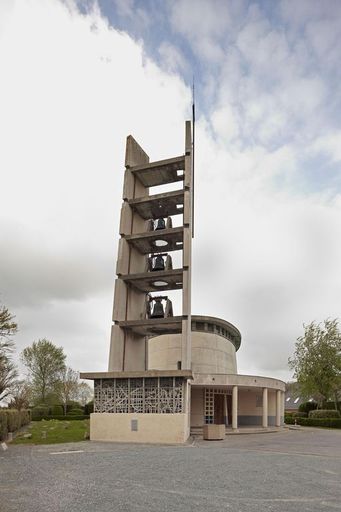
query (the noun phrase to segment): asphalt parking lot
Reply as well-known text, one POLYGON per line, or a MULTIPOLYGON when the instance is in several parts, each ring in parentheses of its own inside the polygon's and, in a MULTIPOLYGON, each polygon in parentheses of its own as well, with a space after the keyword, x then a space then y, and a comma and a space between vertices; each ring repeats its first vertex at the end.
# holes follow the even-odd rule
POLYGON ((146 512, 229 511, 234 512, 273 511, 294 512, 301 511, 317 512, 341 510, 341 431, 314 429, 302 429, 297 431, 289 430, 277 433, 230 436, 223 441, 213 442, 197 440, 185 446, 153 446, 87 442, 38 446, 11 446, 5 451, 0 450, 0 512, 105 512, 109 511, 146 512))

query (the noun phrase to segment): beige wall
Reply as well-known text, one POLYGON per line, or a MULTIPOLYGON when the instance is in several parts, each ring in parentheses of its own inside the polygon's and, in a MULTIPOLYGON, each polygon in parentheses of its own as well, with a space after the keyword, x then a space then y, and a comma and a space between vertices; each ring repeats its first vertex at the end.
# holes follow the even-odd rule
MULTIPOLYGON (((237 369, 235 347, 228 339, 213 333, 194 331, 192 334, 192 370, 196 373, 218 373, 233 374, 237 373, 237 369)), ((177 369, 177 364, 181 359, 181 334, 165 335, 156 337, 149 340, 148 345, 148 369, 177 369)))
POLYGON ((90 439, 94 441, 128 442, 139 443, 156 443, 176 444, 186 442, 189 436, 188 414, 137 414, 131 413, 123 414, 101 413, 92 413, 90 416, 90 439), (131 420, 137 420, 138 424, 138 431, 131 431, 131 420))
MULTIPOLYGON (((249 391, 247 390, 239 389, 238 398, 238 415, 262 415, 262 389, 249 391), (257 408, 257 403, 258 402, 259 406, 257 408), (257 397, 259 397, 257 401, 257 397)), ((268 416, 276 416, 276 392, 268 390, 268 416)))

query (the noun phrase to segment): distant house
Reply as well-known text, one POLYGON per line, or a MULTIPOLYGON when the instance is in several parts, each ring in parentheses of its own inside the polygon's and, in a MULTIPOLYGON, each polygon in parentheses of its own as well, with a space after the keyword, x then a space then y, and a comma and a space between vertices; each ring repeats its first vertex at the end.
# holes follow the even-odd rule
POLYGON ((313 397, 309 397, 308 401, 307 398, 302 396, 297 382, 288 382, 286 385, 285 399, 284 404, 285 412, 294 412, 298 411, 300 404, 307 402, 307 401, 311 402, 315 401, 313 397))

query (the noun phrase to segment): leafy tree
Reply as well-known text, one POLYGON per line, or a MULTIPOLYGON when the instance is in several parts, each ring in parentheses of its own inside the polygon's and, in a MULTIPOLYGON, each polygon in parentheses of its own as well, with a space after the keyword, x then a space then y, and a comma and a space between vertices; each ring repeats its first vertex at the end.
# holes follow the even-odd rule
POLYGON ((41 339, 36 342, 33 342, 32 346, 26 347, 21 354, 21 359, 28 371, 29 377, 35 397, 41 402, 45 404, 48 393, 53 391, 60 378, 61 374, 65 369, 65 362, 66 356, 63 351, 63 347, 57 347, 50 341, 46 339, 41 339))
POLYGON ((323 400, 327 400, 332 397, 337 401, 337 397, 338 393, 341 388, 341 334, 339 328, 337 319, 332 320, 328 319, 324 321, 323 325, 313 322, 303 328, 305 329, 304 335, 298 338, 295 347, 295 351, 293 357, 288 359, 290 368, 294 370, 294 377, 296 377, 302 393, 306 397, 314 395, 321 406, 323 400))
POLYGON ((64 416, 67 412, 67 404, 72 400, 77 399, 78 383, 78 373, 71 368, 67 366, 61 373, 58 382, 56 383, 55 390, 58 397, 64 408, 64 416))
POLYGON ((15 365, 12 360, 12 354, 14 350, 14 343, 11 338, 17 331, 17 325, 14 321, 14 317, 4 305, 0 309, 0 402, 10 394, 10 390, 17 377, 17 370, 15 365))

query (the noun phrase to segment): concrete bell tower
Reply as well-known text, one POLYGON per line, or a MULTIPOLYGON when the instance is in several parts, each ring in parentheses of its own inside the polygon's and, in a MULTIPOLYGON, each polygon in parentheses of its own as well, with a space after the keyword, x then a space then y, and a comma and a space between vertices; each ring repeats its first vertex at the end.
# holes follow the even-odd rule
POLYGON ((191 369, 191 266, 192 210, 193 193, 192 184, 192 147, 191 124, 188 120, 185 125, 185 151, 183 155, 160 161, 149 162, 149 157, 132 137, 128 135, 126 145, 124 185, 120 224, 120 236, 117 261, 113 314, 113 321, 109 361, 109 371, 143 371, 147 369, 147 338, 163 334, 182 333, 182 348, 179 369, 191 369), (168 291, 182 289, 182 315, 172 316, 172 301, 168 296, 168 291), (153 194, 153 187, 179 183, 183 184, 182 188, 160 193, 153 194), (173 269, 172 258, 173 251, 182 251, 182 267, 173 269), (172 227, 174 216, 182 216, 182 226, 172 227))
POLYGON ((81 378, 94 379, 94 410, 90 422, 90 438, 94 440, 177 443, 186 441, 189 436, 190 422, 190 382, 193 378, 191 367, 191 261, 193 201, 193 154, 191 121, 185 121, 185 149, 183 154, 165 160, 150 162, 148 156, 131 135, 127 137, 125 159, 124 182, 119 232, 120 236, 117 261, 108 373, 82 373, 81 378), (176 370, 148 369, 148 340, 164 334, 181 336, 181 350, 176 370), (174 316, 173 311, 172 294, 173 290, 182 290, 181 314, 174 316), (181 263, 174 268, 173 257, 176 251, 182 258, 176 257, 181 263))

